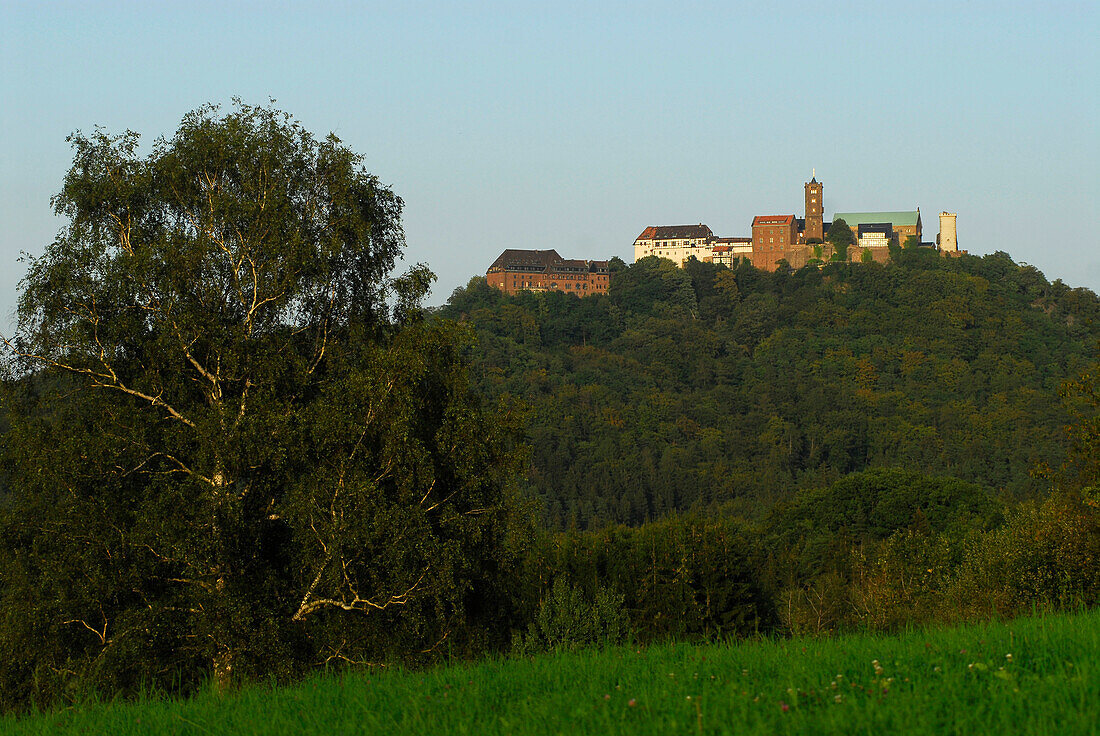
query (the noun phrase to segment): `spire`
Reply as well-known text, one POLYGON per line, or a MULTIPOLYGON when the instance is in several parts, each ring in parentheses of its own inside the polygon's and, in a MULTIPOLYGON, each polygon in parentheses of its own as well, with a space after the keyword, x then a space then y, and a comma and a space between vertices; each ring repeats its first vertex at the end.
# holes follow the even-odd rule
POLYGON ((811 183, 817 183, 816 180, 816 170, 814 167, 812 170, 812 178, 811 183))

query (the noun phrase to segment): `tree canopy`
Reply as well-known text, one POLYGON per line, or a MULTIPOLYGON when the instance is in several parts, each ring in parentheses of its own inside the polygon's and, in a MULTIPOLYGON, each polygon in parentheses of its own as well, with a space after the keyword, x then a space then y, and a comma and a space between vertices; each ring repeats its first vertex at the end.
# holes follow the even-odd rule
POLYGON ((849 248, 857 243, 855 235, 845 221, 841 218, 837 218, 831 224, 826 236, 826 242, 832 246, 833 252, 831 258, 834 261, 847 261, 849 248))
POLYGON ((11 655, 0 676, 0 695, 13 702, 56 697, 83 682, 118 690, 214 675, 220 682, 314 665, 423 650, 468 636, 472 618, 494 615, 495 571, 505 564, 503 540, 516 508, 510 487, 515 457, 509 418, 483 408, 467 384, 462 331, 444 320, 423 321, 419 303, 434 276, 423 265, 397 276, 392 271, 404 245, 400 198, 363 169, 362 159, 333 136, 318 140, 285 112, 239 104, 228 113, 209 105, 188 113, 173 136, 159 139, 141 156, 137 133, 73 135, 74 162, 53 205, 68 224, 29 269, 20 298, 18 334, 10 341, 6 405, 11 423, 3 454, 12 489, 2 514, 3 649, 11 655))
POLYGON ((826 236, 826 242, 836 246, 844 246, 853 245, 857 242, 855 236, 850 226, 841 218, 837 218, 831 224, 826 236))
POLYGON ((530 487, 544 502, 546 519, 554 526, 598 527, 609 522, 636 524, 680 510, 723 505, 751 517, 801 488, 824 487, 843 475, 876 467, 894 467, 956 477, 1023 497, 1039 493, 1046 483, 1032 473, 1040 459, 1058 468, 1068 445, 1060 429, 1073 419, 1058 395, 1058 386, 1094 360, 1100 329, 1100 301, 1091 291, 1048 282, 1033 267, 1016 264, 1004 253, 946 258, 929 249, 903 250, 892 264, 827 264, 782 274, 689 261, 682 270, 667 260, 642 259, 617 275, 608 295, 580 299, 551 294, 502 295, 477 278, 455 294, 442 314, 466 320, 479 335, 477 381, 486 394, 521 398, 531 406, 526 422, 532 448, 530 487))

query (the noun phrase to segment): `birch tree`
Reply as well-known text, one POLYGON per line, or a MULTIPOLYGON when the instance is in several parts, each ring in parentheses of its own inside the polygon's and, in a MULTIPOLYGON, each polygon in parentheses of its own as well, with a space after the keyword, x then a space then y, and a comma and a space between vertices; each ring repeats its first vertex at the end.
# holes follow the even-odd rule
POLYGON ((5 521, 12 540, 6 556, 10 616, 32 616, 38 623, 12 623, 51 645, 29 658, 25 670, 62 681, 110 669, 116 686, 183 668, 202 667, 222 683, 280 668, 279 661, 358 661, 396 646, 422 652, 444 641, 468 615, 469 601, 502 561, 501 542, 509 516, 508 476, 514 470, 507 421, 489 417, 468 390, 456 328, 421 318, 420 302, 434 276, 423 266, 393 275, 404 245, 400 198, 363 169, 361 158, 332 136, 318 140, 285 112, 238 103, 229 113, 207 105, 187 115, 173 137, 157 139, 143 156, 136 133, 73 135, 74 161, 53 206, 68 223, 41 257, 31 260, 19 303, 19 329, 6 343, 17 390, 6 398, 14 419, 6 450, 14 500, 5 521))

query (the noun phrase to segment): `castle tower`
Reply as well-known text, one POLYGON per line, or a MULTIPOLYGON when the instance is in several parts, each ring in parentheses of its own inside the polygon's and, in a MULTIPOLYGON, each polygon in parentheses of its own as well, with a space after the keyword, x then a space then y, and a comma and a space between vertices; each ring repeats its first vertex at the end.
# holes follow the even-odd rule
POLYGON ((940 251, 953 253, 958 251, 956 229, 956 221, 957 213, 949 213, 944 211, 939 214, 940 226, 940 231, 937 240, 940 251))
POLYGON ((812 180, 805 184, 805 219, 804 242, 815 240, 819 242, 824 239, 823 220, 823 184, 818 182, 815 173, 812 180))

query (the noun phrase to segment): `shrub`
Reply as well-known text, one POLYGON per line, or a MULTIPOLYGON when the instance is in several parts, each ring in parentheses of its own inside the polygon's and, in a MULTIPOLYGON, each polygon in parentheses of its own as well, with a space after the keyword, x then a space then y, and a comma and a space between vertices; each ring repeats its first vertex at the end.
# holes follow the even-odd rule
POLYGON ((1013 615, 1033 606, 1063 608, 1100 603, 1100 511, 1079 494, 1059 494, 1040 502, 1024 503, 1012 513, 1004 527, 988 533, 971 546, 950 591, 950 597, 962 610, 979 615, 990 613, 1013 615))

